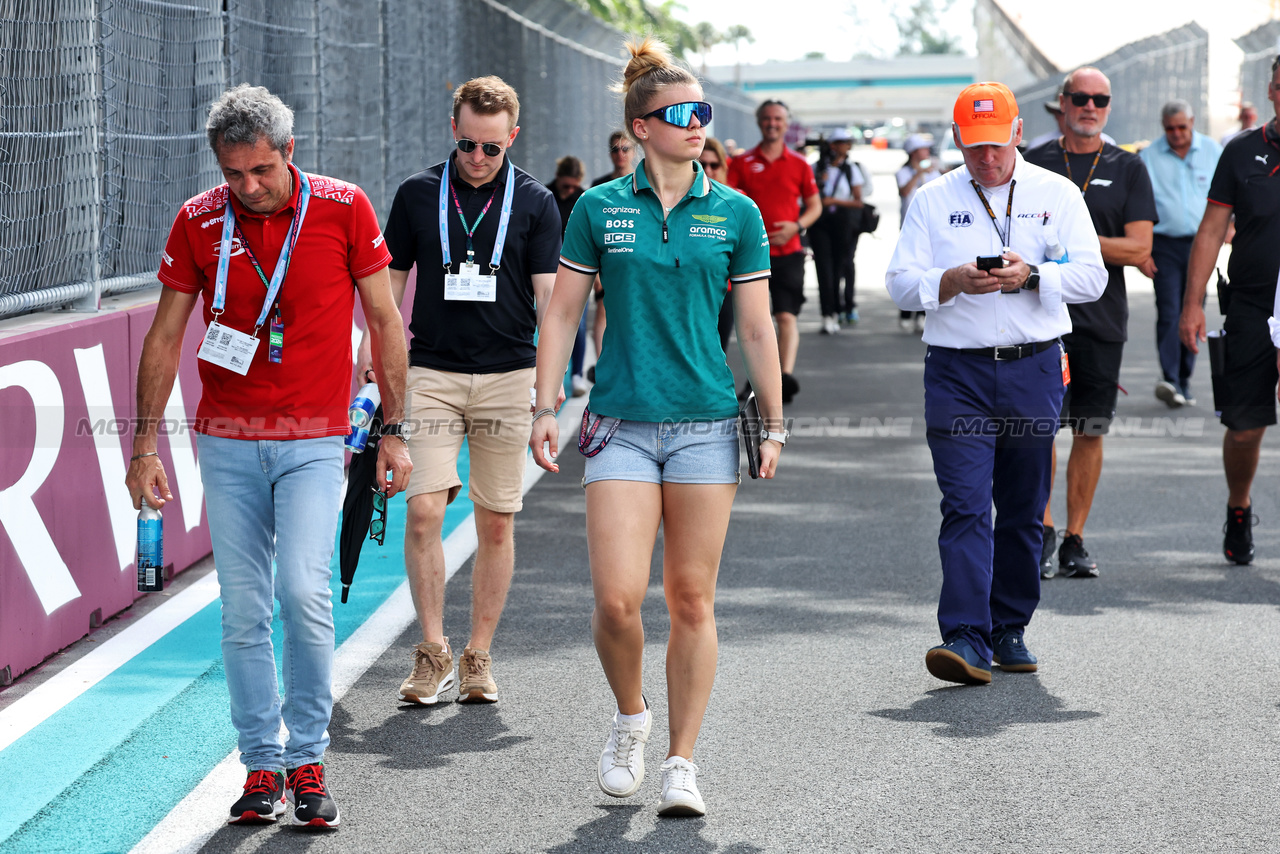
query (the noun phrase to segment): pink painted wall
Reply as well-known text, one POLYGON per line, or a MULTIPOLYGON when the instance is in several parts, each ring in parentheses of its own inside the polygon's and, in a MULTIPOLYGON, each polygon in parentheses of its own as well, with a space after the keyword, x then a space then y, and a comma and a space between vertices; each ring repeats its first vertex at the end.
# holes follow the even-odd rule
MULTIPOLYGON (((125 517, 136 518, 122 481, 131 451, 131 428, 138 356, 156 306, 152 304, 106 313, 0 340, 0 521, 0 671, 7 666, 14 678, 88 633, 92 613, 99 610, 104 620, 130 606, 137 596, 133 551, 135 530, 125 517), (39 596, 34 577, 61 579, 62 603, 39 596), (37 437, 37 421, 49 427, 37 437), (121 569, 121 553, 127 553, 128 565, 121 569), (31 476, 49 469, 38 481, 31 476), (74 588, 64 586, 68 574, 74 588)), ((173 447, 165 435, 158 446, 176 499, 165 508, 165 560, 179 572, 210 553, 207 519, 199 506, 196 526, 187 531, 182 501, 200 501, 199 489, 187 496, 174 479, 173 447)), ((204 325, 194 316, 187 333, 178 381, 187 418, 194 417, 200 391, 194 355, 204 325)), ((187 449, 188 471, 194 458, 187 449)))
MULTIPOLYGON (((95 610, 105 620, 129 607, 137 597, 135 568, 136 515, 122 481, 131 451, 137 364, 156 306, 152 303, 125 310, 112 311, 0 339, 0 674, 7 666, 13 679, 88 634, 95 610)), ((165 560, 179 573, 211 552, 208 524, 195 462, 195 438, 188 432, 185 441, 162 434, 159 449, 175 499, 165 507, 165 560)), ((187 420, 194 418, 201 391, 195 356, 205 328, 198 305, 187 328, 177 385, 187 420)), ((416 286, 412 274, 403 302, 406 326, 416 286)), ((364 320, 357 300, 356 323, 363 328, 364 320)))

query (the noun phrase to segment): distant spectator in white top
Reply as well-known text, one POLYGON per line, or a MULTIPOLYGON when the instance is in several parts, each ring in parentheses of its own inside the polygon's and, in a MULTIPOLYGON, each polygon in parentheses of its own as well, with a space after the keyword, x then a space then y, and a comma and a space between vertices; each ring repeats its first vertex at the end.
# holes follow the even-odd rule
POLYGON ((1240 134, 1258 128, 1258 113, 1256 108, 1251 102, 1245 101, 1241 103, 1238 117, 1241 127, 1224 135, 1221 139, 1221 145, 1225 147, 1228 142, 1240 134))
MULTIPOLYGON (((904 142, 904 150, 908 156, 908 161, 897 172, 896 179, 901 201, 900 206, 900 225, 904 222, 909 207, 919 187, 941 176, 941 172, 931 157, 930 143, 921 135, 911 134, 904 142)), ((903 331, 922 331, 925 314, 923 311, 900 310, 900 324, 903 331)))

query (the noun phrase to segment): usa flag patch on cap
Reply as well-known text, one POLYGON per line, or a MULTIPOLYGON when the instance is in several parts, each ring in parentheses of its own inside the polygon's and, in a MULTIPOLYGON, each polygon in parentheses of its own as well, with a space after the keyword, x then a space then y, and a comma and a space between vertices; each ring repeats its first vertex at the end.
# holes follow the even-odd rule
POLYGON ((989 113, 995 111, 994 103, 993 99, 985 99, 981 100, 975 100, 973 110, 976 113, 989 113))

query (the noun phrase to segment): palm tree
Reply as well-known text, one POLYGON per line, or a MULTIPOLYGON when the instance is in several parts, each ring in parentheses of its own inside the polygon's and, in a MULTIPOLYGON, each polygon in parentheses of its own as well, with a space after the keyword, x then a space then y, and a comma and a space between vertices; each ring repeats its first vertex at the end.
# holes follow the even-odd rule
POLYGON ((697 24, 694 28, 702 58, 701 73, 704 78, 707 74, 707 55, 711 49, 722 41, 724 37, 711 23, 704 21, 697 24))
POLYGON ((735 24, 726 29, 722 38, 724 42, 733 44, 735 51, 735 83, 740 89, 742 84, 741 77, 740 42, 754 43, 755 39, 747 27, 740 24, 735 24))

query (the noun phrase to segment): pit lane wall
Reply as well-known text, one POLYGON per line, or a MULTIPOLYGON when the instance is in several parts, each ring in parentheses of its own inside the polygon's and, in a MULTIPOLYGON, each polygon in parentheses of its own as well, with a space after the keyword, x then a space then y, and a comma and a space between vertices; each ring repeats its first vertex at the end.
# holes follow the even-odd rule
MULTIPOLYGON (((124 481, 131 454, 136 372, 143 341, 155 312, 155 294, 148 301, 66 322, 67 315, 38 315, 6 322, 0 332, 0 686, 7 683, 131 605, 137 596, 135 558, 136 518, 124 481)), ((158 446, 175 499, 165 507, 165 561, 171 571, 181 571, 210 553, 211 547, 193 435, 187 428, 201 393, 194 354, 204 327, 198 310, 188 326, 179 373, 165 413, 167 424, 158 446)))

